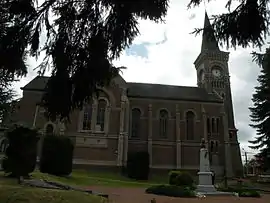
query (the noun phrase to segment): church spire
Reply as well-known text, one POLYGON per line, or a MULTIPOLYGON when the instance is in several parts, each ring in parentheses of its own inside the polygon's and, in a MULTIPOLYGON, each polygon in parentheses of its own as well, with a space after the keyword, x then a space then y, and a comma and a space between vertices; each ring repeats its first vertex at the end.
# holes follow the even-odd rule
POLYGON ((219 48, 218 43, 215 37, 213 28, 212 27, 210 23, 210 22, 209 18, 206 11, 205 14, 204 29, 203 33, 202 42, 201 51, 206 50, 215 51, 219 51, 219 48))

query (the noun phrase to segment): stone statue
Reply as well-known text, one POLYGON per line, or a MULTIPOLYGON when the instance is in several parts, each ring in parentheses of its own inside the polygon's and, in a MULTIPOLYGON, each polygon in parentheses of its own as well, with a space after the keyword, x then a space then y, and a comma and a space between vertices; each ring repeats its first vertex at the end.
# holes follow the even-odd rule
POLYGON ((206 147, 205 143, 205 139, 203 137, 201 140, 201 149, 205 149, 206 147))

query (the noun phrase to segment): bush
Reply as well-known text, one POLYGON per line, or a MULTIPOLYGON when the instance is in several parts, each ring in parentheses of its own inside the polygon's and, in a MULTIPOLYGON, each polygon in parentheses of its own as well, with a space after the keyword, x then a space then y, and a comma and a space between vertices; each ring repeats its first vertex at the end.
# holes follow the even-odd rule
POLYGON ((30 173, 34 171, 36 164, 37 152, 38 132, 35 130, 20 126, 16 126, 7 132, 6 135, 9 144, 6 150, 4 159, 2 163, 3 165, 3 170, 11 176, 13 177, 17 177, 21 176, 28 177, 30 173))
POLYGON ((175 171, 171 171, 169 174, 169 184, 172 185, 188 187, 193 187, 194 181, 191 175, 187 172, 175 171))
POLYGON ((239 197, 258 197, 256 198, 260 197, 261 197, 261 196, 259 192, 254 190, 245 190, 247 191, 244 190, 238 193, 239 197))
POLYGON ((157 186, 152 186, 148 188, 147 188, 145 192, 150 194, 161 195, 172 197, 196 197, 196 193, 191 189, 188 187, 183 187, 172 185, 155 185, 157 186))
POLYGON ((180 171, 170 171, 169 174, 169 184, 172 185, 177 185, 177 181, 176 183, 177 179, 176 181, 177 176, 182 172, 180 171))
POLYGON ((64 176, 69 175, 72 171, 72 167, 73 153, 74 147, 72 142, 68 137, 60 136, 49 135, 45 137, 44 138, 40 162, 40 170, 42 173, 46 173, 59 176, 64 176))
POLYGON ((140 180, 148 180, 149 172, 149 156, 148 152, 137 152, 133 153, 129 153, 128 155, 127 168, 127 173, 128 177, 133 179, 140 180))

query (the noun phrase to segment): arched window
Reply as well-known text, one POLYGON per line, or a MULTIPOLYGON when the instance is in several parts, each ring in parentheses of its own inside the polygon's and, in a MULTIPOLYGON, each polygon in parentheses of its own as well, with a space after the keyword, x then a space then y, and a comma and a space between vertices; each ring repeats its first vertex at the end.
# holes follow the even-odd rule
POLYGON ((214 142, 212 140, 210 143, 210 152, 213 152, 214 150, 214 142))
POLYGON ((83 124, 82 129, 85 130, 91 130, 91 126, 92 112, 92 103, 84 107, 83 118, 83 124))
POLYGON ((8 146, 8 140, 7 139, 3 139, 0 146, 0 152, 5 153, 6 150, 8 146))
POLYGON ((132 124, 131 133, 131 137, 139 137, 140 123, 141 112, 140 109, 136 108, 132 109, 132 124))
POLYGON ((215 152, 218 152, 219 150, 219 144, 217 140, 215 143, 215 152))
POLYGON ((48 124, 46 127, 46 132, 45 130, 46 135, 53 135, 54 131, 54 126, 52 124, 48 124))
POLYGON ((223 99, 225 99, 225 93, 221 93, 222 100, 223 99))
POLYGON ((218 134, 220 130, 219 129, 219 123, 220 121, 218 117, 216 120, 216 131, 218 134))
POLYGON ((165 110, 161 110, 159 114, 159 125, 160 133, 160 137, 165 138, 167 137, 168 125, 168 112, 165 110))
POLYGON ((215 118, 212 118, 212 133, 215 133, 215 118))
POLYGON ((105 117, 105 112, 107 105, 107 103, 105 99, 99 99, 98 102, 97 120, 97 125, 99 129, 97 130, 104 131, 105 117))
POLYGON ((211 132, 211 123, 210 118, 207 118, 207 133, 210 134, 211 132))
POLYGON ((233 132, 229 132, 229 138, 232 139, 233 137, 233 132))
POLYGON ((186 114, 186 125, 187 129, 186 127, 187 133, 186 131, 187 136, 187 140, 193 140, 194 138, 194 132, 195 116, 193 112, 192 111, 188 111, 186 114))

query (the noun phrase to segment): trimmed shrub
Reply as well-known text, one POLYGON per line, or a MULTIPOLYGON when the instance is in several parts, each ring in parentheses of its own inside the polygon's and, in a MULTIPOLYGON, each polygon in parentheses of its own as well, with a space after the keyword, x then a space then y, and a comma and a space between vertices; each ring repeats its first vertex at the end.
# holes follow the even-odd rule
POLYGON ((133 179, 140 180, 148 180, 149 172, 149 156, 148 152, 133 152, 135 153, 130 153, 128 154, 127 169, 127 173, 128 177, 133 179))
POLYGON ((194 181, 192 177, 189 173, 185 172, 183 172, 179 174, 176 178, 176 185, 179 186, 183 186, 192 187, 194 183, 194 181))
POLYGON ((257 190, 253 189, 246 188, 240 187, 232 187, 222 188, 222 187, 217 189, 220 191, 226 192, 230 192, 237 193, 239 197, 254 197, 258 198, 262 196, 260 194, 257 190))
POLYGON ((145 192, 149 194, 162 195, 172 197, 196 197, 196 195, 195 191, 187 187, 183 187, 172 185, 154 185, 156 186, 152 186, 148 188, 147 188, 145 192))
POLYGON ((21 176, 28 177, 30 172, 31 174, 34 170, 36 165, 37 151, 37 143, 39 139, 37 130, 35 130, 20 126, 16 126, 8 131, 6 135, 9 144, 6 150, 4 159, 2 163, 4 171, 11 177, 17 177, 21 176))
POLYGON ((172 185, 188 187, 193 187, 194 183, 194 181, 192 177, 188 172, 176 171, 170 171, 169 176, 169 184, 172 185))
POLYGON ((176 181, 177 176, 182 172, 180 171, 173 170, 169 172, 169 184, 172 185, 177 185, 177 181, 176 183, 177 179, 176 181))
POLYGON ((72 171, 72 167, 73 153, 74 147, 72 142, 68 137, 60 136, 49 135, 44 137, 41 156, 40 162, 40 166, 39 168, 42 173, 46 173, 58 176, 64 176, 69 175, 72 171))
POLYGON ((244 190, 238 193, 239 197, 256 197, 257 198, 261 197, 260 193, 258 191, 252 190, 244 190))

